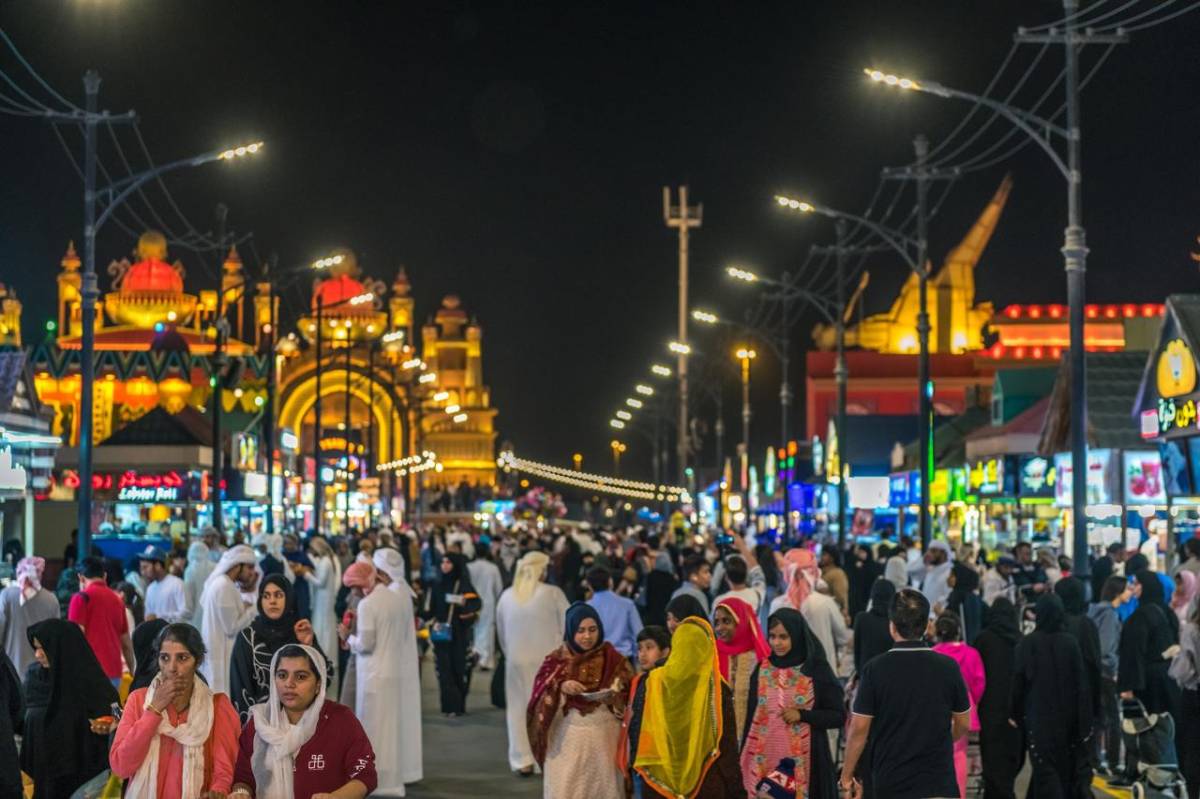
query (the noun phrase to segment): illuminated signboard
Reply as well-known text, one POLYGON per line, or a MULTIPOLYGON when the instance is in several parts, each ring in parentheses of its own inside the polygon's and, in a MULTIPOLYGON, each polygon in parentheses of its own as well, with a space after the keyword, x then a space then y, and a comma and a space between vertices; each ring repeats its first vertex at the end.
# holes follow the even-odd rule
POLYGON ((1163 465, 1158 451, 1125 451, 1123 455, 1123 485, 1126 504, 1164 504, 1167 498, 1163 476, 1163 465))
POLYGON ((930 482, 929 493, 929 500, 931 504, 944 504, 950 500, 950 470, 946 469, 938 469, 933 472, 930 482))
POLYGON ((1195 390, 1197 382, 1197 372, 1195 362, 1191 351, 1182 339, 1176 338, 1167 343, 1159 355, 1156 367, 1156 386, 1161 397, 1168 398, 1176 397, 1190 393, 1195 390))
POLYGON ((266 497, 268 485, 267 476, 260 472, 248 471, 243 476, 243 492, 246 497, 266 497))
POLYGON ((173 471, 163 474, 140 474, 131 470, 119 475, 117 500, 129 502, 174 502, 183 499, 184 480, 177 472, 173 471))
POLYGON ((1197 405, 1195 399, 1185 399, 1165 398, 1159 397, 1156 413, 1159 433, 1165 435, 1187 431, 1194 427, 1197 421, 1197 405))
POLYGON ((1021 459, 1019 468, 1020 478, 1019 493, 1022 498, 1053 498, 1055 494, 1056 471, 1050 459, 1039 456, 1026 456, 1021 459))
POLYGON ((996 457, 977 462, 970 467, 969 474, 969 482, 970 490, 982 496, 992 496, 1010 493, 1007 479, 1005 457, 996 457))
MULTIPOLYGON (((1087 505, 1107 504, 1112 503, 1116 488, 1113 470, 1113 451, 1108 449, 1087 451, 1086 500, 1087 505)), ((1070 507, 1072 503, 1073 477, 1070 453, 1057 453, 1054 458, 1056 476, 1055 491, 1055 504, 1061 507, 1070 507)))
POLYGON ((241 471, 251 471, 258 467, 258 437, 252 434, 242 433, 234 436, 235 455, 234 467, 241 471))
POLYGON ((889 506, 895 508, 901 507, 908 504, 909 496, 909 474, 906 472, 890 475, 889 480, 889 506))
POLYGON ((299 440, 297 434, 286 428, 281 430, 280 435, 280 447, 284 450, 291 452, 296 452, 299 448, 299 440))
POLYGON ((848 499, 848 505, 853 508, 864 508, 871 509, 888 507, 890 482, 888 477, 861 476, 857 477, 848 477, 846 482, 848 499))
POLYGON ((1162 441, 1159 446, 1160 459, 1162 463, 1164 488, 1168 497, 1191 496, 1193 483, 1189 468, 1188 458, 1183 441, 1162 441))
POLYGON ((19 491, 24 492, 27 486, 27 473, 23 466, 13 463, 11 447, 5 447, 0 450, 0 491, 19 491))

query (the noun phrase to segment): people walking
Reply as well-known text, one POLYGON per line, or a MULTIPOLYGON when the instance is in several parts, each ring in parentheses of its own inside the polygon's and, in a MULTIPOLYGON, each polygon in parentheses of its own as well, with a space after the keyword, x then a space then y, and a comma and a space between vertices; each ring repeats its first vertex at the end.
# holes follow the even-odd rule
MULTIPOLYGON (((980 724, 977 709, 986 685, 986 676, 979 652, 963 640, 963 625, 958 615, 948 611, 937 618, 934 627, 936 644, 932 648, 934 652, 947 656, 957 663, 966 687, 971 706, 969 732, 979 732, 980 724)), ((964 736, 954 742, 954 761, 960 799, 966 799, 968 738, 964 736)))
POLYGON ((1047 591, 1035 604, 1035 631, 1022 639, 1017 648, 1010 717, 1023 729, 1028 744, 1032 770, 1031 785, 1036 787, 1038 796, 1061 797, 1079 797, 1090 795, 1091 773, 1086 746, 1092 727, 1092 701, 1087 684, 1083 659, 1077 638, 1067 630, 1066 612, 1061 597, 1047 591))
POLYGON ((206 656, 203 640, 196 628, 183 623, 168 625, 158 636, 156 648, 160 671, 150 686, 133 691, 128 698, 108 757, 113 774, 128 781, 127 797, 156 797, 160 799, 186 799, 227 794, 231 787, 241 725, 233 705, 224 693, 211 690, 198 671, 206 656))
POLYGON ((480 600, 479 614, 473 628, 473 645, 481 670, 489 670, 495 666, 496 605, 504 587, 503 578, 499 568, 493 560, 489 545, 484 545, 476 547, 476 557, 467 564, 468 574, 472 585, 480 600))
POLYGON ((532 551, 521 557, 516 566, 513 585, 503 592, 497 604, 497 630, 505 666, 506 721, 508 737, 508 756, 510 768, 524 776, 532 774, 535 767, 535 758, 529 741, 526 710, 533 692, 534 680, 546 656, 563 641, 563 631, 568 603, 561 589, 544 581, 550 559, 542 552, 532 551))
POLYGON ((242 592, 254 590, 258 578, 255 552, 245 545, 237 545, 225 551, 217 565, 207 579, 201 598, 202 624, 200 630, 206 650, 206 656, 198 662, 200 671, 213 693, 227 693, 229 689, 229 671, 233 648, 238 635, 242 629, 251 623, 257 614, 255 606, 243 600, 242 592))
POLYGON ((458 717, 466 712, 466 698, 470 684, 471 668, 469 653, 473 639, 472 629, 481 607, 481 602, 470 580, 465 556, 449 551, 441 560, 438 581, 427 590, 421 617, 429 626, 429 635, 433 645, 440 697, 441 711, 449 717, 458 717))
POLYGON ((417 644, 413 594, 406 577, 408 571, 401 553, 392 548, 382 547, 375 550, 372 556, 373 563, 387 589, 397 597, 395 627, 400 640, 395 666, 399 673, 398 688, 390 697, 392 708, 401 723, 400 739, 403 743, 403 756, 400 764, 401 778, 405 784, 420 781, 423 777, 423 746, 421 724, 420 655, 417 644))
POLYGON ((888 613, 896 646, 865 664, 853 707, 853 712, 839 785, 853 797, 862 795, 862 785, 855 774, 869 734, 872 742, 870 761, 867 765, 869 795, 897 799, 918 799, 959 796, 952 743, 967 734, 970 726, 970 700, 960 672, 954 660, 930 650, 923 640, 930 614, 930 603, 920 591, 904 588, 894 596, 888 613))
POLYGON ((30 556, 20 560, 15 568, 14 581, 0 592, 0 640, 6 653, 18 674, 23 674, 33 660, 33 652, 26 633, 30 626, 44 620, 60 617, 60 605, 56 596, 40 584, 46 563, 42 557, 30 556))
POLYGON ((890 650, 893 644, 888 614, 891 601, 896 592, 895 583, 881 576, 872 584, 868 609, 859 612, 854 618, 853 633, 853 666, 856 673, 861 674, 865 664, 878 655, 890 650))
POLYGON ((21 755, 21 769, 30 775, 34 783, 34 799, 60 799, 71 796, 75 790, 107 767, 107 736, 111 729, 113 704, 118 701, 117 692, 77 624, 57 619, 48 619, 28 627, 27 636, 34 654, 34 661, 27 670, 25 681, 26 710, 21 755))
POLYGON ((185 588, 182 578, 167 572, 167 554, 161 549, 152 545, 146 547, 137 557, 141 576, 145 582, 144 605, 147 618, 162 618, 171 623, 185 620, 188 614, 185 588))
POLYGON ((133 664, 134 660, 129 624, 123 599, 108 587, 103 562, 94 555, 83 560, 79 573, 79 592, 70 598, 67 619, 80 626, 98 662, 114 686, 119 684, 124 670, 124 663, 133 664))
POLYGON ((338 686, 335 655, 338 647, 337 620, 335 605, 338 592, 342 586, 342 567, 329 543, 322 537, 313 537, 308 544, 308 555, 314 566, 301 572, 311 591, 311 626, 316 641, 322 653, 331 660, 332 670, 327 672, 332 686, 338 686))
POLYGON ((1094 719, 1094 730, 1092 746, 1093 765, 1108 774, 1119 770, 1121 747, 1121 725, 1117 684, 1121 630, 1122 625, 1116 609, 1129 589, 1126 579, 1119 575, 1112 575, 1104 582, 1099 600, 1089 607, 1088 616, 1097 627, 1100 650, 1100 715, 1094 719))
POLYGON ((200 600, 206 580, 217 565, 213 558, 217 557, 203 540, 193 540, 188 548, 187 561, 183 577, 186 613, 186 620, 198 629, 202 626, 202 613, 200 607, 200 600))
POLYGON ((749 796, 756 796, 759 784, 786 759, 790 759, 798 782, 796 794, 815 799, 837 799, 837 777, 826 731, 840 729, 845 721, 843 691, 818 642, 800 612, 784 607, 770 616, 768 626, 771 653, 768 659, 757 665, 750 680, 746 726, 740 761, 745 790, 749 796))
POLYGON ((1016 648, 1021 638, 1016 609, 1009 597, 997 596, 988 611, 985 627, 976 638, 974 646, 983 665, 985 680, 983 693, 977 704, 983 787, 983 799, 1014 799, 1016 779, 1025 759, 1022 729, 1010 724, 1011 706, 1010 700, 1016 667, 1016 648))
POLYGON ((616 761, 620 723, 633 673, 629 660, 604 640, 604 634, 597 611, 586 603, 576 602, 569 607, 565 615, 563 643, 546 657, 537 674, 527 712, 529 739, 535 758, 544 770, 544 796, 548 799, 564 797, 586 796, 590 799, 624 799, 624 780, 616 761))
POLYGON ((730 686, 734 705, 733 721, 737 740, 741 741, 746 727, 750 693, 755 671, 761 662, 769 655, 771 650, 759 626, 757 616, 750 604, 736 597, 728 597, 718 602, 713 612, 713 628, 717 641, 718 660, 721 676, 730 686))
POLYGON ((632 600, 619 596, 612 591, 612 575, 605 567, 595 567, 587 573, 586 579, 592 591, 592 596, 587 602, 597 610, 609 641, 622 654, 632 659, 637 653, 637 637, 643 626, 635 604, 632 600))

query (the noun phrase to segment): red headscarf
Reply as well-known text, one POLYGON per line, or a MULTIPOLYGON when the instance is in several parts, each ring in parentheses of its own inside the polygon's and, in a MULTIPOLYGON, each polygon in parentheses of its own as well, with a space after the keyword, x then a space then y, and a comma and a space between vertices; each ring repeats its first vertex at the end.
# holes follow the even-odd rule
POLYGON ((733 639, 727 643, 719 638, 716 639, 720 671, 723 678, 729 679, 729 662, 732 657, 753 650, 757 661, 761 662, 770 655, 770 648, 761 630, 755 611, 746 601, 736 597, 726 597, 718 602, 714 610, 714 617, 716 608, 723 607, 734 616, 736 623, 733 639))
POLYGON ((784 556, 785 564, 785 576, 788 582, 787 587, 787 596, 792 607, 797 610, 801 610, 804 602, 814 589, 819 573, 814 555, 811 550, 801 547, 789 550, 784 556))
POLYGON ((369 594, 374 588, 377 583, 377 572, 372 563, 357 560, 345 569, 342 579, 344 585, 351 588, 361 588, 365 594, 369 594))

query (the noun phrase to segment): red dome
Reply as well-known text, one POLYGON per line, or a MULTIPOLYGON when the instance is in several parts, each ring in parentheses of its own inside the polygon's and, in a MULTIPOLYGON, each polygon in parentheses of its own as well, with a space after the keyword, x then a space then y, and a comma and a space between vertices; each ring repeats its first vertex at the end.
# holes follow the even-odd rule
POLYGON ((353 306, 349 304, 349 300, 354 297, 365 294, 366 290, 362 283, 346 275, 337 275, 323 281, 317 286, 312 303, 313 312, 317 311, 318 297, 324 309, 329 309, 335 306, 338 313, 343 314, 354 309, 372 310, 373 306, 367 302, 360 306, 353 306))
POLYGON ((174 267, 160 260, 151 258, 139 262, 131 266, 127 272, 121 284, 120 292, 161 292, 182 293, 184 288, 182 279, 174 267))

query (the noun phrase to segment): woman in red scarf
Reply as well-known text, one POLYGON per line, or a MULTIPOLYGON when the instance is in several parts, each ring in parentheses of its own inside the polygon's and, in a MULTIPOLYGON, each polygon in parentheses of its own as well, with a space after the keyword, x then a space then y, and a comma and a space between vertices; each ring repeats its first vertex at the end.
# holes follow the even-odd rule
POLYGON ((738 597, 726 597, 718 602, 714 610, 713 621, 721 675, 731 687, 733 694, 736 735, 740 741, 744 729, 751 676, 758 664, 770 654, 770 648, 762 633, 755 611, 748 603, 738 597))
POLYGON ((626 694, 633 675, 629 661, 603 640, 603 628, 597 612, 586 603, 576 602, 566 611, 564 643, 546 657, 535 679, 533 693, 527 709, 528 736, 535 759, 544 770, 545 795, 554 797, 587 796, 592 799, 624 799, 624 776, 615 764, 626 694))

